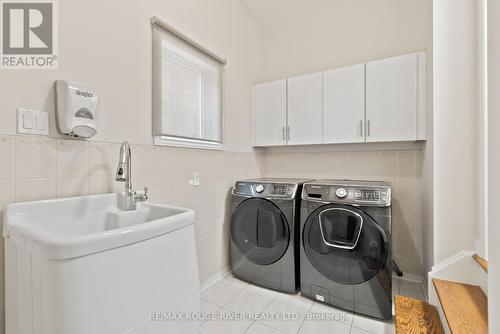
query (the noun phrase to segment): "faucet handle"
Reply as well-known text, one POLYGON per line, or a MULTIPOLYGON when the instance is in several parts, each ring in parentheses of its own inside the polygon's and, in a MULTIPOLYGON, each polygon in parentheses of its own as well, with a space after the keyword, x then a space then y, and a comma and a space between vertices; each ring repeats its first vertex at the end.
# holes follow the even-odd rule
POLYGON ((148 198, 148 187, 144 187, 144 191, 134 191, 133 194, 133 198, 134 202, 143 202, 147 200, 148 198))

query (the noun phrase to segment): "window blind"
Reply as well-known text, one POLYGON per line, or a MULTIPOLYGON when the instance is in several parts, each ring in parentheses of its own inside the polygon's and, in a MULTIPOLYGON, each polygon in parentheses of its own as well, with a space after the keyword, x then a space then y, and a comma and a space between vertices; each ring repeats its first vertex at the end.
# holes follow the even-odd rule
POLYGON ((177 138, 184 143, 188 140, 222 143, 222 121, 221 102, 222 64, 197 49, 174 35, 160 28, 153 25, 153 128, 154 136, 166 137, 171 141, 177 138))

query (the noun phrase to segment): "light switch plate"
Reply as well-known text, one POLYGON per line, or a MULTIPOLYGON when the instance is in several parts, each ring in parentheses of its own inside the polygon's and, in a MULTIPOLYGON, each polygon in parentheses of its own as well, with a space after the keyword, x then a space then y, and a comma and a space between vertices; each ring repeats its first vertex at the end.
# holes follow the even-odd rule
POLYGON ((22 134, 44 135, 49 136, 49 120, 48 113, 41 111, 22 108, 17 108, 17 133, 22 134))

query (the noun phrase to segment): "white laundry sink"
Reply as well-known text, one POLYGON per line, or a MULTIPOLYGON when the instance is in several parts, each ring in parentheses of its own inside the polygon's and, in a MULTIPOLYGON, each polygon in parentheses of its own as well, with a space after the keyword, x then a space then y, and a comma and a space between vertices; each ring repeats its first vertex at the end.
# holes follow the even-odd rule
POLYGON ((61 259, 81 256, 138 242, 176 230, 194 222, 194 214, 193 210, 163 205, 144 203, 135 211, 123 211, 118 208, 120 201, 120 194, 106 194, 100 195, 12 204, 5 209, 5 219, 4 236, 17 242, 42 257, 53 259, 61 259))
POLYGON ((194 230, 194 210, 145 202, 132 212, 119 210, 120 194, 105 194, 99 195, 11 204, 6 207, 3 234, 6 244, 6 334, 74 334, 151 333, 159 331, 182 333, 198 333, 197 322, 150 321, 154 312, 199 312, 199 283, 194 230))

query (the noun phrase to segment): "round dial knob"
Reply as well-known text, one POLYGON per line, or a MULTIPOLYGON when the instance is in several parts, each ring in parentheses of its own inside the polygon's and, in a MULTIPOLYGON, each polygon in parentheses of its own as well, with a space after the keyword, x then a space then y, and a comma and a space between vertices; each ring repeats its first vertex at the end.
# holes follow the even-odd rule
POLYGON ((262 193, 264 190, 264 186, 260 184, 255 186, 255 191, 258 193, 262 193))
POLYGON ((348 193, 346 189, 342 188, 338 188, 336 191, 336 196, 341 199, 345 198, 346 196, 347 198, 348 193))

